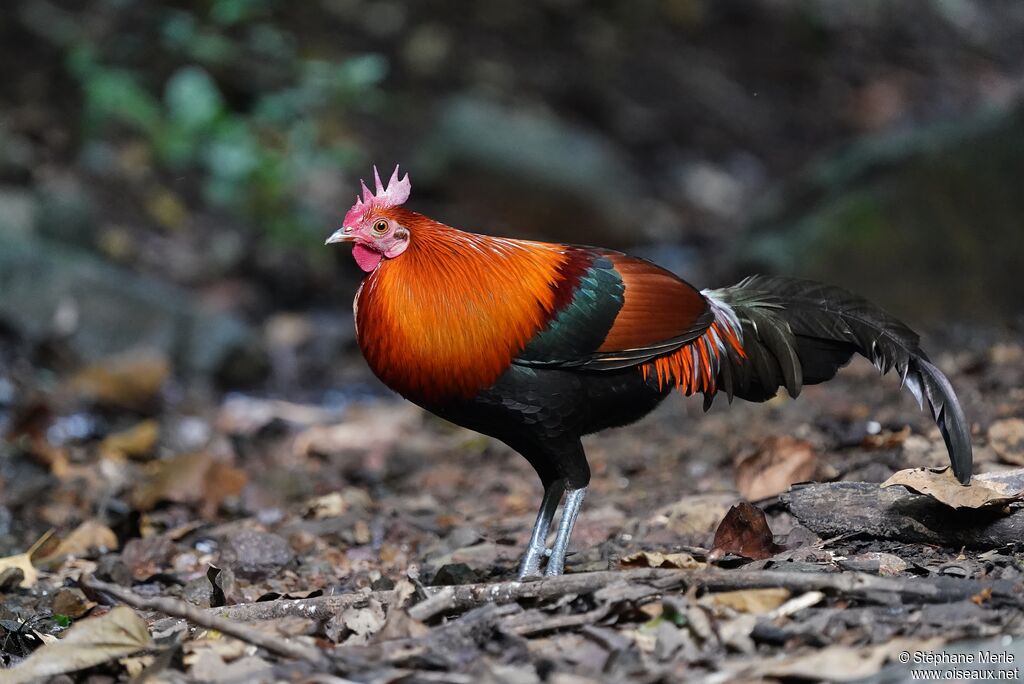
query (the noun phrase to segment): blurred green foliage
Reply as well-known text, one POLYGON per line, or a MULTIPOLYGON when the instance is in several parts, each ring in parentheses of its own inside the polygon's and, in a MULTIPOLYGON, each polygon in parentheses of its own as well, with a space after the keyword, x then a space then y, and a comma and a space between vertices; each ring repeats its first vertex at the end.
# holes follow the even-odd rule
POLYGON ((297 37, 271 22, 270 4, 263 0, 214 0, 194 10, 169 9, 153 12, 156 43, 146 48, 160 53, 138 63, 166 62, 172 66, 163 83, 154 83, 152 74, 113 56, 130 52, 128 43, 139 38, 115 34, 100 40, 79 36, 63 41, 67 70, 80 85, 83 99, 82 134, 86 155, 91 144, 105 144, 127 133, 143 141, 160 170, 170 173, 198 172, 203 201, 256 225, 277 239, 319 246, 325 226, 302 196, 303 183, 319 170, 345 168, 363 160, 363 149, 345 134, 342 121, 348 112, 378 110, 384 97, 379 85, 389 69, 386 58, 372 53, 340 60, 302 55, 297 37), (245 61, 260 58, 260 69, 282 75, 272 87, 253 88, 253 97, 234 107, 213 74, 245 70, 245 61))

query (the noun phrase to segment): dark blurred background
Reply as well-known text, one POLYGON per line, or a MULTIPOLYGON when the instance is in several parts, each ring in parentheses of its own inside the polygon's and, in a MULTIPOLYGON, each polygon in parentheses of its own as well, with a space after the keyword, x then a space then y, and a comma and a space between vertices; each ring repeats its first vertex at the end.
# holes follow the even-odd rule
POLYGON ((925 328, 1020 325, 1024 247, 1024 4, 1017 0, 736 0, 506 1, 216 0, 169 2, 20 0, 0 9, 0 336, 30 351, 34 364, 59 371, 140 346, 160 350, 181 376, 208 379, 211 387, 259 387, 290 394, 361 382, 367 374, 353 353, 350 302, 360 274, 345 250, 323 248, 374 163, 387 174, 398 161, 412 174, 412 208, 466 230, 617 247, 660 261, 700 287, 721 285, 756 270, 806 275, 850 286, 925 328))

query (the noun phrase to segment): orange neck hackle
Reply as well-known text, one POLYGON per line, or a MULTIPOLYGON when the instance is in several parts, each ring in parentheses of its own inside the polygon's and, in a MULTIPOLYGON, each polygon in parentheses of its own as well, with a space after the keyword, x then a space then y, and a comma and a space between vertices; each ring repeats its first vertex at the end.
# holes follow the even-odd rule
POLYGON ((419 404, 469 398, 494 382, 553 315, 560 271, 569 259, 568 249, 560 245, 491 237, 459 231, 403 208, 393 208, 388 213, 411 232, 409 248, 398 258, 384 260, 365 280, 355 301, 359 345, 372 369, 385 383, 419 404))

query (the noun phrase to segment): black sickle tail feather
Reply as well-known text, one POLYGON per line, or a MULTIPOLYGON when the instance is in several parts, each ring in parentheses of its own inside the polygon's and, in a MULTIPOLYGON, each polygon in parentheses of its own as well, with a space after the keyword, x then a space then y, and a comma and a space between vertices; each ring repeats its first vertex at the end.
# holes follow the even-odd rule
POLYGON ((867 358, 884 374, 894 368, 922 407, 926 400, 945 441, 954 473, 960 482, 966 484, 971 480, 972 449, 968 424, 951 384, 942 372, 932 364, 919 345, 919 336, 904 324, 868 301, 841 288, 801 279, 753 276, 734 286, 704 292, 715 304, 724 305, 736 315, 742 327, 745 359, 730 349, 728 363, 722 363, 717 380, 719 391, 751 401, 763 401, 775 395, 782 386, 795 398, 803 385, 820 383, 830 379, 847 363, 855 352, 867 358))

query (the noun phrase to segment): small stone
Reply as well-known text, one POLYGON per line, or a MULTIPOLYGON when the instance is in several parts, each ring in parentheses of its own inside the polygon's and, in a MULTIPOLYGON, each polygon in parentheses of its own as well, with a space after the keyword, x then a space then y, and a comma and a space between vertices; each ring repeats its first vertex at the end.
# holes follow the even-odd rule
POLYGON ((1024 465, 1024 419, 1016 418, 1010 418, 994 422, 989 428, 988 433, 989 444, 1003 462, 1015 465, 1024 465))
POLYGON ((95 574, 101 580, 124 586, 130 586, 133 580, 132 573, 129 567, 123 560, 121 554, 106 554, 100 556, 95 574))
POLYGON ((452 563, 442 566, 436 573, 431 584, 433 586, 454 586, 473 583, 478 580, 476 573, 466 563, 452 563))
POLYGON ((371 582, 371 590, 378 591, 393 590, 395 587, 395 583, 390 577, 381 577, 371 582))
POLYGON ((293 560, 294 555, 286 539, 276 534, 252 530, 243 530, 226 539, 221 554, 221 561, 232 569, 237 576, 249 579, 262 579, 275 573, 293 560))

